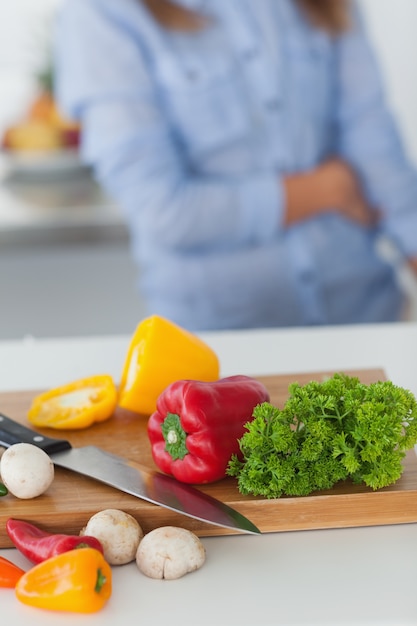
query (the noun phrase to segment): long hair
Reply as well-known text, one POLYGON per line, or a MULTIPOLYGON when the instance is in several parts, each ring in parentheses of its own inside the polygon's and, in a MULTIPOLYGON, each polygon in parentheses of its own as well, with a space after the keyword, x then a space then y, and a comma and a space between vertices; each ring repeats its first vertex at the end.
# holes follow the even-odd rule
MULTIPOLYGON (((154 18, 160 25, 169 30, 174 30, 188 32, 198 31, 203 29, 210 23, 210 19, 206 16, 181 6, 170 0, 141 0, 145 5, 154 18)), ((301 9, 312 24, 327 31, 332 34, 338 34, 348 29, 349 25, 349 0, 293 0, 301 9)))
POLYGON ((295 0, 313 24, 320 28, 322 28, 333 34, 339 34, 348 29, 350 24, 349 15, 349 0, 295 0))
POLYGON ((208 19, 199 13, 181 6, 170 0, 141 0, 153 17, 160 25, 168 30, 190 32, 198 31, 204 29, 208 23, 208 19))

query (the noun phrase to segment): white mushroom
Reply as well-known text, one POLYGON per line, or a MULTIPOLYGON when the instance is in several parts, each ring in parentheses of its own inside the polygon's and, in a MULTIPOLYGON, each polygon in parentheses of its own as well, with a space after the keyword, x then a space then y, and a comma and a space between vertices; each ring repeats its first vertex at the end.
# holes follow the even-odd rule
POLYGON ((143 531, 140 525, 132 515, 118 509, 106 509, 97 513, 90 518, 86 526, 81 530, 80 535, 87 535, 96 537, 101 543, 103 547, 104 556, 108 563, 112 565, 120 565, 128 563, 135 560, 136 552, 143 535, 143 531))
POLYGON ((37 497, 46 491, 54 480, 54 466, 52 461, 48 455, 43 450, 32 444, 26 443, 17 443, 5 450, 0 459, 0 472, 2 480, 8 491, 18 498, 23 499, 29 499, 37 497))
POLYGON ((199 538, 189 530, 178 527, 166 526, 157 528, 146 534, 139 545, 136 556, 136 563, 141 572, 149 577, 159 579, 175 579, 200 568, 205 563, 205 549, 199 538))

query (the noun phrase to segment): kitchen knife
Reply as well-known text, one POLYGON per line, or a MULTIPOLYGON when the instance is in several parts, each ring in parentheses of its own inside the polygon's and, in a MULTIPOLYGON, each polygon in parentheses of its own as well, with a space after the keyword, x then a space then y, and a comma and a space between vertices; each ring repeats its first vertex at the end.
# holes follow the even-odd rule
POLYGON ((32 444, 44 450, 50 457, 55 465, 92 478, 141 499, 205 522, 245 533, 259 534, 260 530, 249 520, 237 511, 220 501, 187 484, 178 481, 172 477, 143 467, 133 462, 92 446, 73 448, 68 440, 50 438, 28 428, 0 413, 0 445, 7 448, 14 444, 22 442, 32 444))

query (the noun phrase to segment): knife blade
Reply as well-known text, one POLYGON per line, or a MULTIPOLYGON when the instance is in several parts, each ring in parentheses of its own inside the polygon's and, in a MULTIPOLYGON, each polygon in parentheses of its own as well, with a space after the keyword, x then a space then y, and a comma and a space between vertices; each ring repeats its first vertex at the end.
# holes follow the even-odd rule
POLYGON ((172 477, 144 467, 134 462, 103 450, 95 446, 87 446, 74 448, 68 440, 50 438, 23 425, 0 413, 0 446, 7 448, 16 443, 30 443, 44 450, 50 457, 55 465, 92 478, 138 498, 207 523, 250 534, 259 534, 260 530, 248 519, 230 506, 190 485, 178 481, 172 477))

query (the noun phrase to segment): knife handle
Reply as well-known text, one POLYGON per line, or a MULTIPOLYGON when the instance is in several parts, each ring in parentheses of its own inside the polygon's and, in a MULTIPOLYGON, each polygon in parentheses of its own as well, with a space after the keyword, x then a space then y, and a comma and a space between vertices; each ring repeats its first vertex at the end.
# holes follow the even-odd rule
POLYGON ((61 439, 54 439, 48 437, 28 428, 0 413, 0 446, 7 448, 17 443, 30 443, 40 448, 49 454, 71 449, 71 445, 68 441, 61 439))

